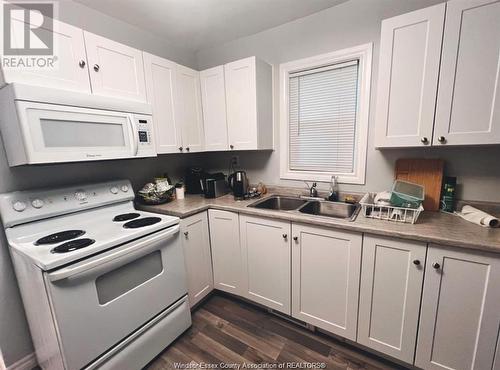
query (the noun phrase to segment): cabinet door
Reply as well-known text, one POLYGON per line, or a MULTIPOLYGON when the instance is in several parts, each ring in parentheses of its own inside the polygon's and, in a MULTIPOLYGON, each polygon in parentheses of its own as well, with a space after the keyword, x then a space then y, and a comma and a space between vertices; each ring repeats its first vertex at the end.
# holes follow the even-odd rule
POLYGON ((181 220, 182 243, 184 251, 188 282, 188 293, 190 305, 192 307, 213 290, 213 280, 209 233, 207 212, 203 212, 181 220))
POLYGON ((430 145, 432 139, 442 36, 446 3, 436 5, 382 21, 379 73, 376 114, 376 147, 406 147, 430 145))
POLYGON ((230 148, 238 150, 253 149, 257 149, 258 144, 257 139, 257 125, 256 76, 256 61, 255 57, 251 57, 224 65, 226 89, 228 135, 230 148))
POLYGON ((293 238, 292 253, 292 316, 323 329, 351 340, 356 340, 359 287, 360 277, 362 234, 296 224, 293 224, 292 231, 293 238))
POLYGON ((201 89, 203 112, 203 118, 205 137, 205 150, 209 151, 228 150, 227 122, 226 117, 226 98, 224 76, 224 66, 219 66, 200 72, 201 89))
POLYGON ((498 91, 500 87, 500 33, 499 29, 500 19, 500 0, 454 0, 447 3, 446 16, 436 116, 433 145, 496 144, 500 143, 500 95, 498 91))
POLYGON ((237 213, 217 210, 209 210, 210 238, 211 242, 214 283, 214 288, 231 293, 241 295, 243 291, 242 286, 242 269, 239 224, 239 217, 237 213))
POLYGON ((428 252, 427 259, 415 365, 421 368, 430 370, 439 369, 491 369, 500 365, 493 363, 500 333, 500 257, 486 254, 445 248, 431 245, 428 252))
POLYGON ((84 31, 85 44, 89 63, 89 67, 92 90, 94 94, 136 100, 146 102, 146 91, 142 51, 130 47, 97 35, 84 31))
POLYGON ((291 279, 291 250, 290 237, 291 227, 290 222, 278 221, 259 217, 245 216, 241 215, 240 220, 240 228, 243 258, 244 294, 246 298, 286 314, 291 315, 290 299, 291 279))
POLYGON ((155 130, 156 130, 156 149, 159 154, 166 153, 175 153, 179 152, 182 145, 181 130, 175 119, 174 110, 174 97, 176 93, 175 85, 176 81, 175 75, 176 71, 176 63, 144 52, 144 60, 148 103, 152 104, 155 130))
POLYGON ((200 89, 200 79, 199 72, 183 66, 177 65, 176 72, 177 92, 175 102, 175 109, 176 119, 182 130, 182 140, 185 152, 195 152, 203 150, 204 143, 204 137, 200 89))
POLYGON ((366 346, 408 363, 413 363, 416 341, 427 245, 423 243, 369 236, 365 235, 363 239, 363 251, 359 311, 358 332, 358 342, 366 346))
MULTIPOLYGON (((4 77, 7 83, 18 82, 33 85, 78 91, 87 93, 91 93, 90 83, 87 66, 87 59, 83 34, 81 29, 53 19, 53 30, 38 28, 37 32, 52 33, 54 46, 54 54, 57 58, 54 63, 54 68, 40 68, 31 70, 27 68, 12 68, 4 70, 4 77)), ((19 47, 24 44, 24 27, 25 23, 21 19, 13 18, 11 29, 12 33, 11 38, 14 47, 19 47)))

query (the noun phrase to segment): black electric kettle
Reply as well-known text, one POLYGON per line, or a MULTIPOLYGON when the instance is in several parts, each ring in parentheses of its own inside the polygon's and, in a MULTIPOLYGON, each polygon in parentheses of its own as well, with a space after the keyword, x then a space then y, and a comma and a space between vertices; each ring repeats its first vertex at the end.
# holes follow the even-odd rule
POLYGON ((235 199, 243 199, 248 192, 248 180, 245 171, 236 171, 228 177, 229 187, 232 189, 235 199))

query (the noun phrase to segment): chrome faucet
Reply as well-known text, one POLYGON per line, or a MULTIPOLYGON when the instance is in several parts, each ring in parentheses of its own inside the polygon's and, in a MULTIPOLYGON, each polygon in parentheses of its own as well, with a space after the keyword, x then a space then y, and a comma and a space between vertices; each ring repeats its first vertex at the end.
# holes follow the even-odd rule
POLYGON ((312 183, 312 186, 308 186, 310 185, 305 181, 304 181, 307 186, 309 190, 309 197, 316 198, 318 197, 318 192, 316 188, 317 187, 317 183, 315 182, 312 183))

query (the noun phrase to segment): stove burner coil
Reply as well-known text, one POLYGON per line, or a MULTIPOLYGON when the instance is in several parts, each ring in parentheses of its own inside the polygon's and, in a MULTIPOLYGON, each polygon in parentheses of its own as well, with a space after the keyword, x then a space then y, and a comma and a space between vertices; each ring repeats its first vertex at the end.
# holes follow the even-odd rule
POLYGON ((74 239, 81 236, 85 234, 85 231, 81 230, 66 230, 68 231, 64 231, 56 233, 43 237, 35 242, 35 245, 40 245, 55 244, 69 240, 74 239))

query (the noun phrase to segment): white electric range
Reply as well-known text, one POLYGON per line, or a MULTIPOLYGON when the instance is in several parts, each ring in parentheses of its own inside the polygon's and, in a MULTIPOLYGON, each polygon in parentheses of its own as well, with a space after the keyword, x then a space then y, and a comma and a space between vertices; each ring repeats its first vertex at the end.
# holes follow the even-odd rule
POLYGON ((128 180, 111 182, 56 189, 16 192, 0 195, 0 209, 39 364, 44 369, 139 369, 151 360, 192 324, 188 304, 183 252, 179 237, 179 218, 134 210, 134 193, 128 180))

